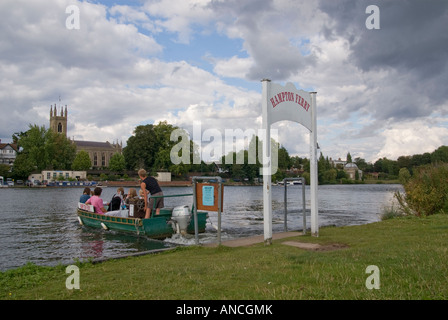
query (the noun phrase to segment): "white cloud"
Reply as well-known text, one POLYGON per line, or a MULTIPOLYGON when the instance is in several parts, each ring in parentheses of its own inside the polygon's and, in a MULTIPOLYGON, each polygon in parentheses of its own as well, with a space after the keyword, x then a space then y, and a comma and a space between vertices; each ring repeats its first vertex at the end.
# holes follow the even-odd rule
MULTIPOLYGON (((271 77, 274 82, 291 81, 301 89, 317 91, 318 141, 324 155, 335 158, 345 156, 348 152, 374 162, 376 156, 396 157, 420 149, 420 136, 428 136, 427 148, 435 148, 448 143, 446 132, 447 122, 439 119, 448 113, 446 90, 437 90, 447 77, 447 65, 436 59, 428 61, 421 50, 405 56, 411 60, 394 64, 392 56, 382 62, 381 46, 393 42, 395 35, 407 30, 394 21, 394 32, 390 33, 385 26, 377 33, 365 33, 365 13, 355 11, 363 5, 351 6, 351 0, 343 0, 349 9, 346 13, 326 2, 283 0, 246 1, 152 0, 139 4, 111 6, 88 2, 56 0, 50 1, 2 0, 0 4, 0 105, 2 112, 13 110, 0 120, 0 138, 9 138, 13 132, 26 130, 29 123, 48 126, 49 106, 62 98, 61 104, 69 106, 69 135, 88 140, 127 140, 136 125, 166 120, 170 123, 189 129, 194 121, 200 120, 204 130, 215 128, 223 133, 225 129, 259 128, 261 124, 261 78, 271 77), (218 58, 209 53, 212 43, 204 43, 202 35, 216 34, 240 41, 230 42, 241 47, 225 50, 218 58), (67 4, 74 4, 80 7, 80 30, 68 30, 65 26, 67 4), (365 43, 373 62, 361 58, 359 43, 365 43), (411 64, 417 53, 421 54, 421 62, 413 68, 402 68, 411 64), (378 48, 367 43, 370 36, 378 48), (192 48, 192 38, 201 46, 192 48), (189 63, 195 59, 203 63, 189 63)), ((273 126, 279 129, 279 141, 292 154, 307 156, 309 150, 307 130, 295 123, 283 122, 273 126)), ((429 44, 438 44, 435 51, 443 55, 444 37, 439 41, 433 32, 429 44)), ((431 7, 427 11, 437 18, 437 10, 431 7)), ((442 22, 438 20, 428 25, 433 28, 442 22)), ((410 39, 407 33, 402 39, 410 39)))
POLYGON ((154 18, 156 26, 171 33, 177 33, 177 41, 181 43, 188 44, 194 32, 194 25, 207 25, 213 18, 209 6, 210 0, 191 0, 187 1, 183 0, 163 0, 155 1, 146 1, 143 7, 144 11, 154 18))
POLYGON ((239 78, 243 79, 247 77, 248 70, 253 67, 254 63, 252 58, 241 58, 237 56, 234 56, 229 59, 215 59, 214 64, 214 72, 218 75, 224 77, 235 78, 239 78))
POLYGON ((396 159, 400 156, 412 155, 417 154, 422 154, 426 152, 432 152, 442 145, 446 144, 448 137, 448 128, 445 127, 429 125, 427 121, 421 120, 414 120, 397 124, 385 130, 381 133, 384 143, 381 148, 381 150, 376 156, 376 158, 386 157, 389 159, 396 159))

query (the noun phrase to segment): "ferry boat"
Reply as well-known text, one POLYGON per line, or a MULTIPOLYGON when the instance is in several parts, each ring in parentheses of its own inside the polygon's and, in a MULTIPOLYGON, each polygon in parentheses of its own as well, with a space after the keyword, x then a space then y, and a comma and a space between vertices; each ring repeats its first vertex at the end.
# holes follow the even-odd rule
MULTIPOLYGON (((176 233, 187 234, 195 234, 194 219, 193 210, 190 211, 188 205, 172 208, 161 208, 158 215, 155 214, 155 210, 152 210, 151 217, 147 219, 142 219, 133 217, 133 205, 130 205, 129 209, 123 209, 107 212, 103 214, 94 213, 94 206, 82 203, 78 203, 77 213, 79 223, 83 226, 98 228, 146 236, 155 239, 164 239, 170 237, 176 233)), ((204 233, 208 216, 208 212, 202 211, 197 211, 198 229, 198 233, 204 233)))

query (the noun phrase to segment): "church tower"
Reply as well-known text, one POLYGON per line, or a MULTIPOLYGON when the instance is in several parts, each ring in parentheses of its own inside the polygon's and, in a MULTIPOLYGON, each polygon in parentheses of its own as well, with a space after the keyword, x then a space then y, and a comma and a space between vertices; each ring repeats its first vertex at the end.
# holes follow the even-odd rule
POLYGON ((59 116, 57 113, 56 103, 53 110, 53 105, 50 106, 50 126, 49 128, 54 132, 55 132, 66 135, 67 137, 67 106, 65 106, 65 113, 62 106, 61 108, 59 116))

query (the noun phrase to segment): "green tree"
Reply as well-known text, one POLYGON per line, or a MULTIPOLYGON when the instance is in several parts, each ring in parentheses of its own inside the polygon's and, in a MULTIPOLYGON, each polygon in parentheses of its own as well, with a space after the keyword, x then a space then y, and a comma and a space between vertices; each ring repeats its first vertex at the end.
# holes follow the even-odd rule
POLYGON ((8 176, 10 169, 11 169, 9 165, 5 164, 0 164, 0 176, 6 177, 7 176, 8 176))
POLYGON ((154 167, 158 169, 158 170, 162 169, 162 170, 166 169, 166 170, 170 168, 173 164, 172 164, 170 156, 171 149, 169 146, 166 148, 162 149, 156 154, 154 163, 154 167))
POLYGON ((443 162, 448 163, 448 146, 442 146, 437 149, 430 155, 431 161, 433 163, 443 162))
POLYGON ((338 171, 335 169, 334 168, 324 171, 323 176, 323 181, 326 182, 335 182, 336 180, 338 171))
POLYGON ((366 171, 367 167, 368 167, 368 165, 365 160, 365 159, 358 157, 354 159, 354 163, 357 165, 360 170, 365 171, 366 171))
POLYGON ((47 133, 46 147, 49 158, 48 168, 51 169, 67 170, 71 169, 72 164, 76 156, 76 147, 65 135, 56 133, 49 129, 47 133))
POLYGON ((336 180, 344 179, 348 179, 348 177, 347 173, 343 170, 337 170, 337 173, 336 180))
POLYGON ((18 154, 22 154, 28 158, 29 163, 38 170, 41 171, 47 168, 49 164, 49 158, 47 143, 46 143, 49 137, 48 130, 46 130, 44 126, 40 127, 36 125, 29 125, 30 129, 22 135, 18 141, 18 145, 21 150, 18 154))
POLYGON ((47 130, 44 126, 30 125, 29 130, 25 132, 13 137, 17 143, 20 150, 18 156, 26 158, 26 161, 19 160, 18 164, 14 164, 19 167, 15 170, 23 174, 33 167, 32 171, 35 170, 41 171, 47 169, 58 169, 63 170, 71 168, 71 165, 74 159, 76 151, 76 147, 63 135, 58 134, 49 129, 47 130))
POLYGON ((400 168, 408 168, 409 171, 412 167, 412 160, 411 156, 401 156, 397 158, 397 164, 399 167, 400 168))
POLYGON ((72 165, 72 169, 78 171, 85 171, 91 168, 91 160, 88 153, 86 151, 82 150, 81 151, 77 153, 74 160, 73 161, 72 165))
POLYGON ((299 170, 302 166, 305 160, 298 156, 292 156, 291 158, 290 156, 290 161, 291 167, 298 168, 299 170))
POLYGON ((352 162, 352 158, 350 152, 347 153, 347 157, 346 161, 347 163, 351 163, 352 162))
POLYGON ((19 153, 16 158, 14 162, 12 172, 15 177, 20 178, 27 179, 27 178, 36 168, 29 157, 24 153, 19 153))
POLYGON ((126 166, 129 169, 133 170, 144 167, 145 168, 151 168, 154 162, 154 157, 157 151, 155 147, 155 135, 152 123, 147 125, 141 125, 136 127, 134 131, 134 135, 128 138, 127 142, 127 146, 123 150, 123 154, 125 158, 126 166))
POLYGON ((413 175, 404 185, 405 196, 396 191, 395 196, 400 204, 400 208, 407 214, 414 214, 418 216, 426 216, 438 213, 448 213, 448 163, 441 163, 437 164, 423 166, 415 170, 413 175))
POLYGON ((109 165, 109 169, 112 171, 117 172, 121 172, 125 169, 126 165, 125 163, 125 159, 123 155, 118 153, 116 153, 110 158, 109 165))
POLYGON ((302 175, 303 178, 305 178, 305 181, 307 185, 310 185, 310 173, 308 172, 304 172, 302 175))
MULTIPOLYGON (((179 142, 177 141, 171 141, 171 133, 175 130, 179 128, 164 121, 156 125, 151 124, 138 126, 135 128, 134 133, 127 141, 127 145, 122 152, 125 159, 126 167, 131 170, 142 168, 154 171, 162 169, 168 169, 173 172, 172 170, 173 164, 170 157, 172 148, 179 142)), ((189 151, 189 156, 190 164, 182 163, 183 167, 176 171, 184 172, 186 169, 188 171, 193 160, 194 153, 197 148, 195 148, 193 142, 189 141, 190 146, 189 151)))
POLYGON ((302 163, 303 169, 306 172, 310 173, 310 159, 306 158, 304 158, 302 163))
POLYGON ((401 168, 398 175, 400 183, 404 185, 405 184, 408 182, 411 177, 411 175, 409 171, 406 167, 402 167, 404 168, 401 168))
MULTIPOLYGON (((321 151, 318 161, 318 182, 321 183, 327 182, 330 180, 326 180, 325 173, 331 169, 332 169, 328 157, 326 158, 324 157, 322 152, 321 151)), ((332 174, 333 173, 329 174, 332 175, 332 174)))
POLYGON ((290 168, 291 164, 291 160, 288 152, 285 147, 282 146, 278 148, 278 168, 284 170, 290 168))

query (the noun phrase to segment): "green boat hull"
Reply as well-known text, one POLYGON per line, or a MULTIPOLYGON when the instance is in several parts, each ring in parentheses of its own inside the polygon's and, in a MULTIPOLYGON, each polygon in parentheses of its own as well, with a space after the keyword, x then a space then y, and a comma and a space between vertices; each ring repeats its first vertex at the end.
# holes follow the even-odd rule
MULTIPOLYGON (((141 219, 129 217, 120 217, 94 213, 78 208, 77 211, 79 221, 81 225, 96 228, 101 228, 107 230, 113 230, 119 232, 129 233, 146 236, 155 239, 164 239, 170 237, 175 233, 172 226, 169 222, 171 218, 171 209, 161 209, 160 214, 148 219, 141 219)), ((198 223, 198 233, 205 233, 206 221, 208 217, 208 213, 203 211, 197 211, 198 223)), ((194 223, 194 218, 192 214, 187 230, 188 234, 195 234, 194 223)))

